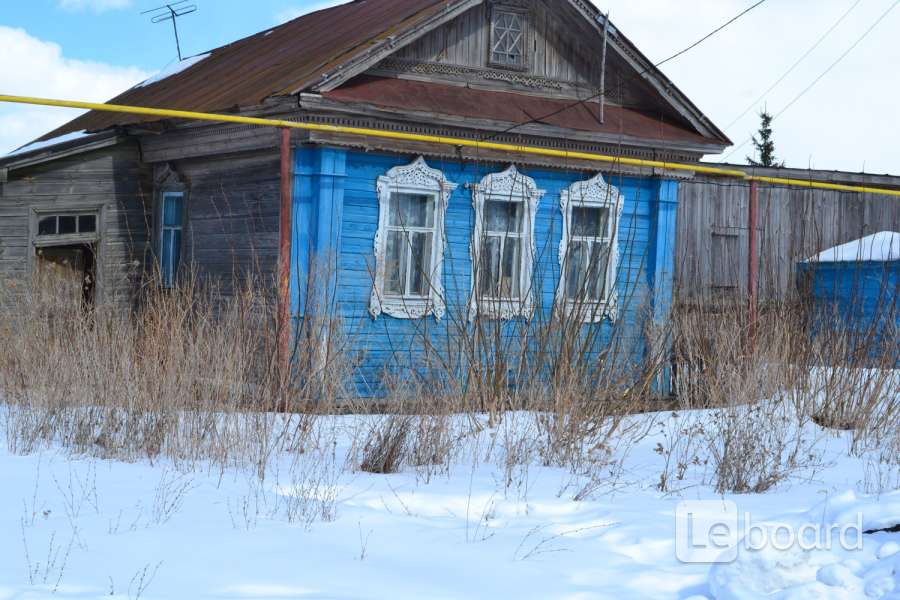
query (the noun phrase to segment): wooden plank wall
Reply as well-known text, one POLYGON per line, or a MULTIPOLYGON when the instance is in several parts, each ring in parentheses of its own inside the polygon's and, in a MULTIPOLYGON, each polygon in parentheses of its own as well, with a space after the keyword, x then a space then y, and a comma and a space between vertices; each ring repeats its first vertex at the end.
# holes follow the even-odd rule
MULTIPOLYGON (((529 18, 529 43, 527 49, 529 60, 528 74, 553 80, 595 85, 600 79, 600 63, 591 49, 584 48, 578 41, 578 36, 572 34, 543 2, 533 2, 529 18)), ((483 68, 487 68, 489 56, 488 45, 489 41, 488 28, 490 7, 486 3, 470 10, 448 24, 435 30, 409 46, 398 51, 394 56, 401 59, 483 68)))
POLYGON ((258 277, 265 287, 273 285, 278 259, 280 194, 280 156, 276 148, 269 150, 230 155, 172 161, 171 165, 187 185, 187 197, 183 244, 182 265, 195 271, 198 276, 219 286, 220 291, 227 297, 249 276, 258 277))
POLYGON ((152 186, 149 168, 141 163, 137 144, 124 143, 119 145, 11 172, 7 183, 0 184, 0 286, 6 291, 24 291, 29 281, 29 270, 34 251, 30 239, 30 223, 32 210, 69 210, 93 206, 101 207, 99 293, 102 301, 126 305, 132 302, 144 269, 149 262, 149 219, 152 194, 152 186))
MULTIPOLYGON (((433 160, 428 165, 443 171, 449 180, 460 185, 449 198, 446 216, 446 248, 443 274, 448 313, 440 322, 432 318, 405 320, 382 315, 376 321, 368 314, 374 267, 374 240, 378 223, 377 178, 393 167, 408 164, 417 157, 348 152, 344 185, 339 189, 343 205, 338 270, 337 304, 346 339, 358 361, 356 384, 361 396, 378 395, 386 368, 420 363, 426 353, 442 352, 450 361, 460 345, 460 327, 466 328, 472 274, 470 248, 474 219, 471 190, 465 185, 477 183, 488 173, 503 171, 507 166, 433 160)), ((626 196, 619 233, 621 253, 616 283, 620 299, 620 317, 615 325, 605 322, 599 325, 598 351, 608 345, 613 335, 618 341, 617 349, 633 366, 641 362, 645 348, 645 324, 653 301, 648 264, 654 225, 652 213, 660 192, 660 181, 648 178, 612 176, 608 180, 626 196)), ((540 202, 535 223, 536 262, 534 276, 537 311, 544 314, 534 322, 547 321, 553 305, 560 269, 558 253, 562 227, 559 194, 574 182, 588 178, 586 173, 523 169, 546 193, 540 202)), ((510 321, 502 326, 510 344, 517 343, 522 322, 510 321)), ((297 175, 304 171, 304 154, 298 154, 297 175)))
MULTIPOLYGON (((825 249, 880 231, 900 229, 900 199, 866 194, 760 185, 759 192, 760 300, 765 301, 793 300, 797 296, 796 263, 825 249)), ((675 292, 677 304, 694 304, 745 297, 747 289, 749 184, 725 179, 698 178, 681 184, 679 197, 675 292)))

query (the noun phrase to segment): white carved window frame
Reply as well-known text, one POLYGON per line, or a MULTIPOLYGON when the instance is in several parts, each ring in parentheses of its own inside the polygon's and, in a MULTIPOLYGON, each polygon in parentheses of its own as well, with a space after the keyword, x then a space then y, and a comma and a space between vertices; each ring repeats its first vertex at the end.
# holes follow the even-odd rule
POLYGON ((521 317, 531 318, 534 310, 534 293, 533 278, 536 253, 535 222, 540 201, 546 192, 538 188, 535 180, 519 172, 514 164, 503 172, 489 174, 477 185, 473 186, 473 205, 475 212, 475 222, 472 241, 470 247, 472 270, 469 318, 473 319, 477 316, 505 320, 521 317), (485 202, 490 199, 507 202, 520 202, 524 204, 523 216, 525 236, 521 243, 519 289, 519 299, 489 298, 479 298, 478 281, 483 242, 485 238, 484 219, 485 202))
POLYGON ((370 300, 370 313, 374 319, 383 313, 399 319, 416 319, 433 316, 440 321, 447 310, 443 285, 443 261, 445 246, 444 220, 449 197, 458 185, 447 180, 441 171, 429 167, 423 157, 419 157, 409 165, 394 167, 378 178, 376 187, 379 203, 379 221, 374 243, 375 261, 375 275, 370 300), (434 200, 434 218, 431 259, 429 267, 429 292, 427 296, 397 296, 384 293, 387 253, 387 245, 391 195, 395 193, 406 193, 431 196, 434 200))
POLYGON ((560 194, 560 206, 563 220, 562 235, 559 250, 560 278, 556 296, 557 307, 563 307, 570 314, 577 309, 586 323, 597 323, 607 319, 614 321, 618 315, 618 295, 616 284, 620 254, 619 243, 619 228, 624 202, 624 197, 620 190, 607 183, 600 173, 591 179, 574 183, 560 194), (572 239, 572 212, 575 207, 600 208, 608 208, 610 217, 608 225, 612 229, 608 237, 610 248, 606 269, 604 298, 597 302, 573 301, 567 296, 567 257, 569 245, 572 239))

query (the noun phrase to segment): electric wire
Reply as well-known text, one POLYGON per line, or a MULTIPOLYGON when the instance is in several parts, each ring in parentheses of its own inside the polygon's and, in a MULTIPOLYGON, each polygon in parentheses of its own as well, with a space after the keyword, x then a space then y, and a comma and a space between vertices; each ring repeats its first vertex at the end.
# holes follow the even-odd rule
MULTIPOLYGON (((637 79, 642 77, 653 68, 657 68, 677 58, 694 49, 767 1, 768 0, 760 0, 711 32, 692 44, 660 62, 646 68, 638 74, 630 76, 629 79, 637 79)), ((514 125, 504 130, 482 137, 479 141, 486 141, 509 133, 521 127, 540 122, 596 99, 606 92, 601 90, 591 96, 578 100, 551 112, 514 125)))
MULTIPOLYGON (((774 115, 772 120, 775 121, 807 94, 811 90, 826 76, 835 68, 882 22, 886 19, 889 14, 900 4, 900 0, 895 0, 863 34, 845 51, 805 88, 781 109, 778 113, 774 115)), ((723 159, 723 163, 753 140, 752 135, 739 145, 733 148, 723 159)))
POLYGON ((726 131, 731 128, 763 100, 776 88, 826 40, 861 3, 863 0, 856 0, 852 5, 807 51, 764 92, 755 100, 746 107, 746 109, 724 128, 726 131))

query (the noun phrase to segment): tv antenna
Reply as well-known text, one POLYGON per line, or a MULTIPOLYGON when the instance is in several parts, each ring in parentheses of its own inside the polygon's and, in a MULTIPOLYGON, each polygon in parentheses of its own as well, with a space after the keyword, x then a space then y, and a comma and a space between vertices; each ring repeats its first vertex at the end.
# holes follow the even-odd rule
POLYGON ((179 1, 166 4, 157 8, 141 12, 141 14, 152 14, 151 18, 151 22, 155 24, 171 21, 173 26, 179 62, 183 60, 181 51, 177 25, 177 19, 197 11, 198 7, 194 4, 186 4, 191 0, 179 0, 179 1))

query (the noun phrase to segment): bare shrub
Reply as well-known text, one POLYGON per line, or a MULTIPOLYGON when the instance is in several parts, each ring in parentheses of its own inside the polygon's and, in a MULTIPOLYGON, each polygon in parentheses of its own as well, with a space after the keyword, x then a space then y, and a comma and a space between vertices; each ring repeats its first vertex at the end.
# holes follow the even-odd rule
POLYGON ((361 451, 361 459, 359 465, 359 470, 370 473, 386 474, 399 472, 408 455, 414 423, 413 417, 406 415, 389 415, 384 417, 377 417, 374 424, 370 428, 361 451))
MULTIPOLYGON (((699 462, 708 460, 713 470, 715 487, 719 492, 754 493, 764 492, 787 478, 819 465, 820 457, 814 452, 817 438, 809 432, 816 391, 809 383, 809 338, 802 315, 786 306, 771 307, 755 326, 752 335, 740 309, 711 313, 700 310, 688 310, 678 315, 676 325, 679 366, 687 365, 678 384, 686 407, 713 407, 698 426, 706 447, 706 456, 690 458, 699 462)), ((660 485, 669 486, 668 473, 663 472, 660 485)), ((694 436, 688 436, 682 444, 693 444, 694 436)))

